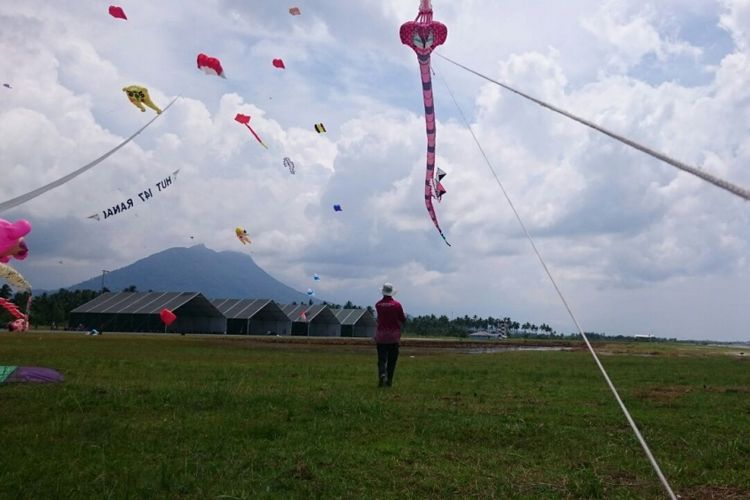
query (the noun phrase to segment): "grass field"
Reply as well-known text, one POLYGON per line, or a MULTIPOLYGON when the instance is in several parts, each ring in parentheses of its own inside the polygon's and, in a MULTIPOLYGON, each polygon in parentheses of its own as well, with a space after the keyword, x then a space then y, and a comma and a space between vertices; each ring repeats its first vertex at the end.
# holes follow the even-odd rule
MULTIPOLYGON (((67 377, 63 384, 38 386, 20 384, 0 386, 0 498, 333 498, 338 497, 663 498, 663 491, 587 351, 515 351, 487 354, 465 354, 411 344, 402 348, 393 389, 377 389, 374 346, 363 344, 337 346, 299 342, 289 344, 220 337, 47 334, 10 335, 0 333, 0 364, 55 367, 67 377)), ((683 498, 750 498, 750 354, 674 344, 602 344, 602 360, 676 492, 683 498)))

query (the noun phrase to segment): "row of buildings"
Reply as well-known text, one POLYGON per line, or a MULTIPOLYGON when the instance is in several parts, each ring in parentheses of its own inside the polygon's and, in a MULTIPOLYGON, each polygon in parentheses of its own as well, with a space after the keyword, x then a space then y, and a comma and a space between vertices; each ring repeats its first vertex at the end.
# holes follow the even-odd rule
POLYGON ((376 325, 375 317, 367 309, 335 309, 325 305, 290 304, 286 306, 267 299, 209 299, 196 292, 121 292, 117 293, 105 293, 71 311, 70 324, 106 331, 137 332, 216 333, 256 335, 270 335, 368 337, 374 336, 376 325), (162 309, 169 309, 178 317, 166 330, 160 318, 162 309))

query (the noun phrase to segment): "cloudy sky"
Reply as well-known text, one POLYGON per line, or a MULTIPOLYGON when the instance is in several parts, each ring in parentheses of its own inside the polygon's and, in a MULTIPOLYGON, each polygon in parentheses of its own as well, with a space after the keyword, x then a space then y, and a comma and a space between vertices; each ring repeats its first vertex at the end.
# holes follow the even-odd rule
MULTIPOLYGON (((105 1, 31 0, 0 3, 0 80, 13 88, 0 87, 0 202, 69 173, 117 145, 153 116, 130 106, 120 88, 134 83, 148 87, 155 102, 163 107, 175 96, 183 96, 141 136, 95 169, 58 189, 1 215, 6 219, 28 218, 34 225, 30 258, 17 266, 37 288, 51 289, 72 284, 167 248, 202 243, 215 250, 241 250, 232 229, 243 224, 253 240, 250 255, 273 276, 302 291, 309 287, 312 273, 321 274, 317 295, 330 300, 372 304, 382 281, 394 281, 408 313, 510 316, 519 321, 545 322, 566 333, 574 328, 477 149, 443 83, 436 78, 437 164, 450 175, 444 180, 448 193, 436 211, 452 248, 444 245, 423 206, 425 138, 420 79, 415 54, 399 42, 398 27, 416 16, 418 0, 300 0, 301 16, 290 16, 285 3, 263 0, 122 0, 128 22, 109 17, 105 1), (179 167, 178 183, 128 212, 98 223, 86 217, 153 185, 179 167), (221 59, 228 79, 203 75, 194 65, 200 51, 221 59), (238 111, 252 116, 252 125, 270 148, 265 151, 233 117, 238 111), (285 156, 295 161, 297 174, 291 176, 281 163, 285 156), (329 133, 317 134, 312 127, 322 121, 329 133), (286 70, 273 68, 273 58, 283 58, 286 70)), ((750 204, 535 105, 434 57, 434 67, 445 77, 585 330, 619 334, 647 333, 688 339, 750 340, 750 204)), ((508 1, 432 0, 436 18, 449 26, 448 40, 439 52, 475 69, 740 185, 750 186, 750 0, 567 0, 508 1)))

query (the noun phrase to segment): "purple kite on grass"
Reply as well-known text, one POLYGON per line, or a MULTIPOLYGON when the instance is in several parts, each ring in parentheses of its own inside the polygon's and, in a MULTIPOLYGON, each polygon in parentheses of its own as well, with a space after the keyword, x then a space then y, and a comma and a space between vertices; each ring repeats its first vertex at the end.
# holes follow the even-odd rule
POLYGON ((0 366, 0 384, 9 383, 56 383, 64 381, 63 375, 53 369, 41 367, 0 366))

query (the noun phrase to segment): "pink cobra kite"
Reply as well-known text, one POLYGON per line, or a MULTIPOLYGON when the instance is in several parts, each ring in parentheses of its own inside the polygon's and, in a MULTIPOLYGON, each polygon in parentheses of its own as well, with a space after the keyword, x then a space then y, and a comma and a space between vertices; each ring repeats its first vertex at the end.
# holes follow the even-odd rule
POLYGON ((427 139, 427 153, 425 187, 425 204, 428 212, 434 224, 444 241, 450 246, 441 229, 437 219, 432 199, 443 195, 444 189, 439 196, 436 191, 435 172, 435 148, 436 128, 430 69, 430 53, 438 46, 444 43, 447 37, 447 26, 431 19, 433 14, 430 0, 421 0, 418 15, 415 20, 404 23, 400 28, 400 36, 402 43, 409 46, 416 52, 420 68, 423 92, 427 139))

